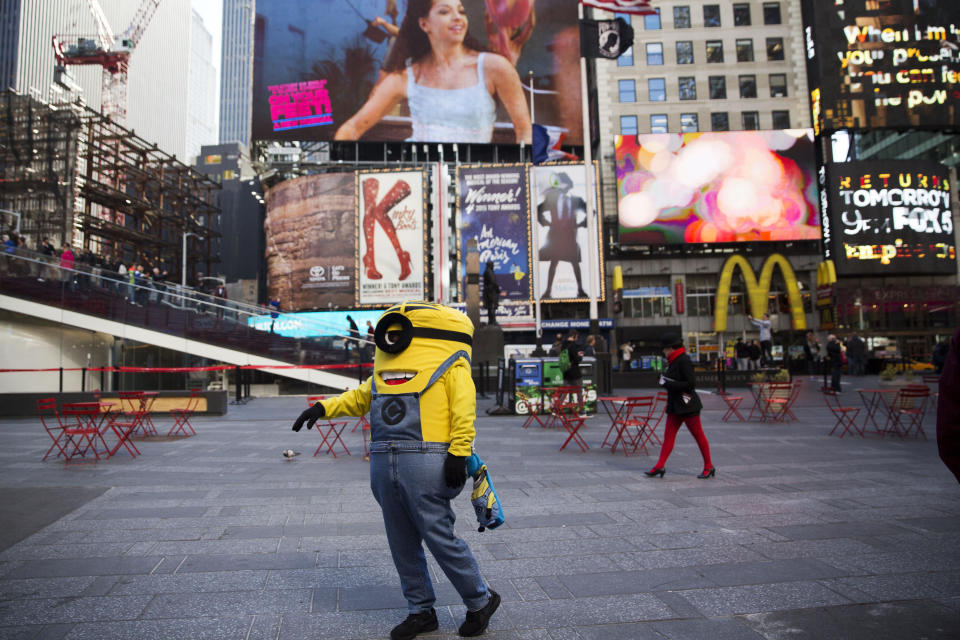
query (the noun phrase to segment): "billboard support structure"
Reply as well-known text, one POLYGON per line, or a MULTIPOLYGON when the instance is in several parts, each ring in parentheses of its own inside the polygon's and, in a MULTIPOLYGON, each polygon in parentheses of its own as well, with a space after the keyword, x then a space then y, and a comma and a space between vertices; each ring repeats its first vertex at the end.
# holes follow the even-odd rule
MULTIPOLYGON (((590 329, 590 334, 596 336, 598 332, 598 309, 596 285, 594 281, 594 274, 598 272, 598 263, 597 248, 593 240, 597 235, 597 225, 596 214, 593 201, 594 188, 593 183, 594 177, 593 173, 592 148, 588 96, 586 59, 581 51, 580 59, 581 93, 581 105, 583 124, 583 131, 587 224, 588 236, 591 240, 588 244, 588 262, 589 268, 588 281, 590 329)), ((578 18, 581 22, 584 18, 584 7, 583 3, 578 3, 578 18)), ((537 315, 539 329, 539 312, 537 315)), ((536 301, 539 307, 539 296, 536 301)))

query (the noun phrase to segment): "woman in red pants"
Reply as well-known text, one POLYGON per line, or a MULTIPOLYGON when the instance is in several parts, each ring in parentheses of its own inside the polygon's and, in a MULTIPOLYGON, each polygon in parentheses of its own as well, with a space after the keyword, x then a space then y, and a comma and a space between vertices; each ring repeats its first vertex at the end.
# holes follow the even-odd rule
POLYGON ((703 459, 703 472, 696 477, 703 479, 714 477, 716 471, 711 462, 709 444, 701 426, 700 415, 702 404, 695 390, 695 380, 693 364, 683 347, 682 339, 678 334, 668 333, 661 338, 661 345, 668 364, 660 379, 660 385, 665 388, 668 394, 666 409, 666 425, 662 448, 658 461, 651 470, 644 472, 647 477, 664 477, 666 461, 672 452, 676 436, 681 424, 685 424, 697 442, 703 459))

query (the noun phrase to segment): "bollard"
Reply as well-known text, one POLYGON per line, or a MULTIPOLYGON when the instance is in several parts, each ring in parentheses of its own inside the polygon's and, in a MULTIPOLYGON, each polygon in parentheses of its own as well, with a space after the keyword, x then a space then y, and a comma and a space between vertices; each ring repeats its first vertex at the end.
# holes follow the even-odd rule
POLYGON ((59 392, 63 394, 63 367, 59 367, 59 392))
POLYGON ((85 386, 86 374, 87 370, 86 367, 82 367, 81 370, 81 392, 85 392, 85 386))
POLYGON ((238 404, 242 402, 242 371, 240 367, 236 365, 235 370, 236 399, 235 400, 238 404))

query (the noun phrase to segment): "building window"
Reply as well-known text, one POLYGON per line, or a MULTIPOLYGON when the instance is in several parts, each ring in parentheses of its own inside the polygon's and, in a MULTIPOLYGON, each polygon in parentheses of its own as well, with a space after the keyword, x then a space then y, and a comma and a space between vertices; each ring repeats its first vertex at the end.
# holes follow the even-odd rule
POLYGON ((676 44, 677 64, 694 64, 693 41, 678 41, 676 44))
POLYGON ((759 115, 757 111, 747 111, 742 113, 742 128, 745 130, 759 130, 759 115))
POLYGON ((709 95, 710 99, 727 99, 726 87, 725 76, 709 76, 709 95))
POLYGON ((767 38, 766 41, 767 59, 771 61, 780 61, 784 60, 784 53, 783 38, 767 38))
POLYGON ((772 112, 773 129, 790 129, 790 116, 789 111, 781 110, 772 112))
POLYGON ((737 62, 750 62, 754 61, 753 43, 751 39, 738 39, 736 42, 736 46, 737 62))
POLYGON ((785 74, 770 74, 769 78, 770 82, 770 93, 771 97, 787 97, 787 82, 785 74))
POLYGON ((679 96, 680 100, 696 100, 696 85, 694 77, 678 77, 679 96))
POLYGON ((629 115, 625 116, 620 116, 620 135, 636 135, 638 132, 638 118, 634 115, 629 115))
POLYGON ((685 29, 691 27, 690 10, 690 6, 675 6, 673 10, 674 14, 674 29, 685 29))
POLYGON ((729 131, 729 118, 727 112, 715 112, 711 114, 711 127, 713 131, 729 131))
POLYGON ((664 65, 663 52, 663 47, 662 43, 646 43, 646 53, 647 65, 652 66, 664 65))
POLYGON ((752 75, 743 75, 739 76, 740 97, 743 98, 757 98, 757 89, 756 76, 751 74, 752 75))
POLYGON ((636 96, 635 81, 632 79, 624 80, 622 79, 618 81, 619 89, 619 101, 623 103, 636 102, 636 96))
POLYGON ((764 22, 765 25, 781 24, 781 15, 780 2, 764 2, 763 6, 764 22))
POLYGON ((721 63, 724 61, 723 50, 723 42, 719 40, 708 40, 706 43, 706 47, 707 63, 721 63))
POLYGON ((654 102, 666 101, 665 78, 648 78, 649 101, 654 102))
POLYGON ((650 119, 650 127, 651 133, 668 133, 668 116, 665 114, 651 114, 650 119))
POLYGON ((687 133, 690 132, 697 132, 699 131, 697 114, 693 113, 687 113, 685 114, 681 114, 681 132, 687 133))
POLYGON ((747 26, 751 25, 750 5, 746 3, 736 3, 733 5, 734 23, 735 26, 747 26))
POLYGON ((657 30, 661 29, 660 12, 659 8, 655 10, 655 13, 651 14, 644 15, 644 26, 645 30, 657 30))
POLYGON ((618 57, 617 62, 618 67, 633 66, 634 62, 633 57, 633 48, 629 47, 621 56, 618 57))
POLYGON ((704 5, 703 9, 704 23, 705 27, 721 27, 720 9, 719 5, 714 4, 712 5, 704 5))

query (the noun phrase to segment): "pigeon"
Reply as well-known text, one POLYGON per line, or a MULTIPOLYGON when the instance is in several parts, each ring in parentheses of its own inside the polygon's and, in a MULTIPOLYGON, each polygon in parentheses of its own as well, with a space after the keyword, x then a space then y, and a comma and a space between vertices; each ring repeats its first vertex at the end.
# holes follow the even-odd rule
POLYGON ((296 452, 290 449, 289 449, 282 451, 282 454, 285 458, 290 459, 296 456, 300 455, 300 452, 296 452))

